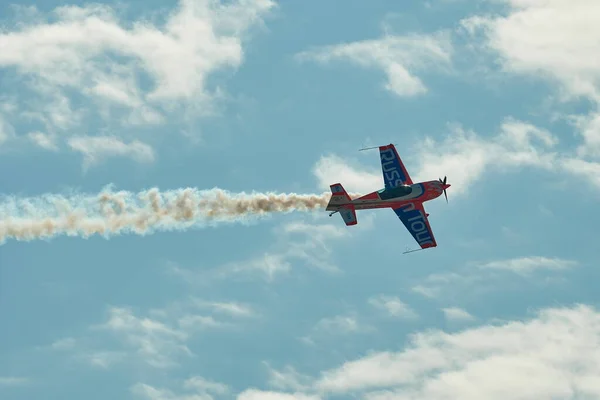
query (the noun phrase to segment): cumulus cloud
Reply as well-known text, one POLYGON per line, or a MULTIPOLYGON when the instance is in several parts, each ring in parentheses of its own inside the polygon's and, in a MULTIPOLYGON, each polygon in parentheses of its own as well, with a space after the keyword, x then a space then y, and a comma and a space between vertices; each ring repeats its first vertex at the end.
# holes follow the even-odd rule
POLYGON ((558 308, 542 310, 536 317, 526 321, 513 321, 498 326, 486 325, 451 334, 436 330, 414 334, 410 344, 402 351, 373 353, 363 358, 347 362, 337 368, 323 372, 315 384, 321 393, 343 394, 358 391, 367 391, 363 396, 368 399, 447 399, 451 398, 472 399, 504 399, 516 393, 523 399, 593 397, 600 396, 600 388, 596 378, 600 371, 600 313, 588 306, 579 306, 572 308, 558 308))
POLYGON ((328 155, 320 158, 313 168, 313 173, 316 177, 320 188, 326 190, 330 190, 330 185, 338 182, 342 184, 348 193, 354 192, 359 193, 367 193, 381 188, 383 180, 381 173, 372 168, 366 168, 356 163, 351 163, 340 157, 335 155, 328 155))
POLYGON ((474 16, 462 21, 462 25, 473 32, 479 29, 483 30, 488 48, 498 54, 505 69, 519 73, 525 73, 537 76, 541 73, 563 85, 566 94, 575 96, 582 95, 600 99, 598 88, 600 76, 600 59, 596 56, 600 51, 600 43, 597 39, 600 35, 600 26, 595 16, 600 13, 600 4, 594 0, 554 0, 542 1, 520 0, 501 0, 509 6, 507 15, 474 16))
POLYGON ((589 156, 600 157, 600 58, 596 56, 600 51, 600 25, 596 16, 600 14, 600 3, 594 0, 557 0, 541 1, 519 0, 500 0, 508 6, 506 13, 470 17, 460 22, 470 33, 483 32, 484 47, 499 57, 499 61, 505 71, 546 79, 557 84, 563 100, 587 98, 596 106, 586 115, 569 117, 585 142, 579 149, 580 156, 589 156))
MULTIPOLYGON (((6 28, 0 34, 0 67, 13 74, 21 84, 5 88, 20 96, 19 113, 11 116, 43 123, 45 132, 71 135, 72 129, 86 120, 102 121, 107 125, 154 125, 169 121, 184 121, 192 117, 214 113, 213 102, 223 97, 223 90, 209 82, 211 75, 224 68, 235 69, 242 65, 244 54, 243 46, 251 28, 262 23, 262 19, 276 4, 270 0, 241 0, 223 3, 215 1, 181 0, 165 17, 162 23, 153 22, 157 19, 142 17, 133 21, 125 21, 115 9, 108 5, 60 6, 48 13, 39 12, 35 7, 21 8, 14 23, 5 23, 6 28), (26 93, 34 95, 32 101, 22 100, 26 93)), ((126 153, 147 160, 149 156, 148 150, 135 143, 138 149, 126 153)), ((0 119, 0 140, 6 137, 11 120, 0 119)), ((48 141, 36 134, 31 140, 48 147, 48 141)))
MULTIPOLYGON (((452 185, 450 191, 455 195, 462 195, 489 170, 503 171, 518 167, 532 167, 550 170, 561 168, 563 160, 553 150, 559 140, 552 133, 526 122, 509 117, 504 120, 496 134, 490 138, 482 136, 457 124, 449 124, 449 132, 441 141, 426 137, 409 152, 400 155, 414 182, 432 180, 445 176, 452 185)), ((321 188, 328 188, 331 183, 339 182, 348 187, 347 191, 354 190, 364 193, 380 189, 384 185, 378 155, 373 158, 372 167, 365 167, 353 162, 348 162, 336 155, 329 155, 320 159, 315 165, 313 171, 321 188)))
POLYGON ((452 184, 451 192, 455 195, 461 195, 467 192, 468 188, 484 176, 485 172, 491 170, 503 171, 511 168, 526 167, 534 167, 549 170, 556 168, 557 153, 551 150, 557 143, 557 138, 549 132, 526 122, 520 121, 513 118, 506 118, 501 125, 496 135, 490 138, 485 138, 459 125, 450 125, 450 131, 443 140, 439 141, 430 138, 426 138, 421 145, 416 146, 418 163, 412 176, 414 181, 429 180, 435 179, 440 176, 448 176, 448 182, 452 184))
POLYGON ((591 183, 600 189, 600 163, 587 161, 585 160, 573 158, 569 158, 562 161, 562 165, 565 170, 575 176, 585 180, 591 183))
POLYGON ((349 61, 361 67, 381 69, 387 77, 385 88, 396 95, 404 97, 419 95, 428 91, 425 85, 413 72, 427 68, 439 68, 443 66, 447 67, 451 64, 452 47, 449 37, 445 32, 431 35, 421 35, 415 34, 403 36, 386 35, 379 39, 353 42, 311 49, 297 54, 297 59, 314 61, 325 64, 337 60, 349 61))

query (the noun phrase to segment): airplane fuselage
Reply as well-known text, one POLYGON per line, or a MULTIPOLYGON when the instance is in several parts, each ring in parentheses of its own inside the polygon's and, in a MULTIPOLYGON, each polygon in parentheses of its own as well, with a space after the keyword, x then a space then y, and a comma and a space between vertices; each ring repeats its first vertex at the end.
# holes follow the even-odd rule
MULTIPOLYGON (((354 199, 348 204, 352 204, 356 210, 384 208, 397 208, 403 205, 415 202, 420 203, 435 199, 443 193, 444 185, 437 180, 415 183, 411 185, 402 185, 391 188, 382 189, 362 196, 354 199)), ((326 208, 327 211, 334 211, 339 209, 341 205, 331 205, 326 208)))

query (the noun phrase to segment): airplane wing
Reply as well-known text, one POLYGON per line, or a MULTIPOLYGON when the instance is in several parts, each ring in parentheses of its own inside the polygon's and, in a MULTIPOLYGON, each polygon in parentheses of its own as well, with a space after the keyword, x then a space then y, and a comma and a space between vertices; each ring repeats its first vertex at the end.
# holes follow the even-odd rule
POLYGON ((422 249, 436 247, 437 244, 431 228, 425 211, 422 203, 411 203, 401 207, 393 209, 404 225, 422 249))
POLYGON ((411 185, 413 182, 404 165, 393 144, 379 147, 380 157, 385 186, 387 188, 392 188, 404 184, 411 185))

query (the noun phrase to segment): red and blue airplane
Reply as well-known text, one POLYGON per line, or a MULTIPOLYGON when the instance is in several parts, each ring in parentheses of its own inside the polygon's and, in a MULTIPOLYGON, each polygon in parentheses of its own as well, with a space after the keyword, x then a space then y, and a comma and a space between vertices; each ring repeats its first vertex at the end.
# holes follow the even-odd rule
POLYGON ((443 192, 448 202, 446 189, 452 185, 446 184, 446 178, 437 180, 415 183, 414 184, 393 144, 385 146, 379 146, 380 157, 385 188, 351 200, 351 198, 340 183, 330 185, 332 196, 326 208, 327 211, 332 211, 329 216, 339 212, 347 226, 357 224, 356 210, 383 208, 392 208, 422 249, 436 247, 437 244, 428 220, 429 215, 424 211, 423 203, 439 197, 443 192))

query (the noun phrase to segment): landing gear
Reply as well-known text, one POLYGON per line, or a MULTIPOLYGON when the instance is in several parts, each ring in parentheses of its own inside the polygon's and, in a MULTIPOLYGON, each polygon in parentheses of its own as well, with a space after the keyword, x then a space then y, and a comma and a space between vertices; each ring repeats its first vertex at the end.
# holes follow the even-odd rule
POLYGON ((340 211, 338 210, 334 211, 329 214, 330 217, 334 214, 340 211))

